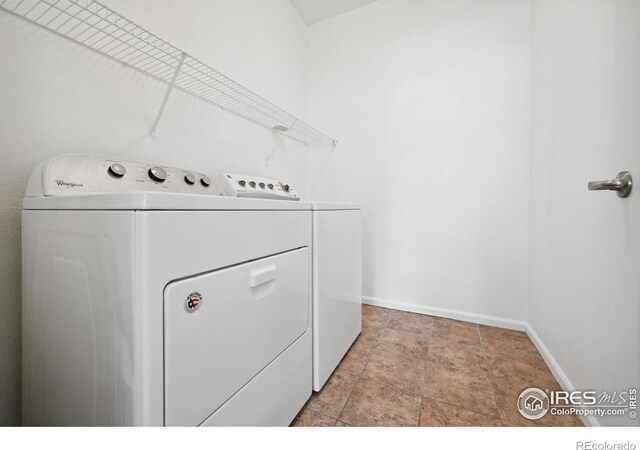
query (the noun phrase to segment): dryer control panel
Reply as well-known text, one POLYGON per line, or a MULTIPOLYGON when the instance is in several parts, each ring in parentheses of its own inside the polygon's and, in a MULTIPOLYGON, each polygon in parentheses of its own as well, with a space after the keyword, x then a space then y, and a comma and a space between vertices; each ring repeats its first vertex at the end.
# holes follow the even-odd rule
POLYGON ((300 197, 288 183, 257 176, 226 173, 222 173, 218 175, 217 179, 224 189, 227 196, 237 197, 256 198, 286 200, 299 201, 300 197))
POLYGON ((206 174, 194 171, 149 163, 84 155, 72 154, 56 157, 40 165, 33 173, 29 181, 26 197, 41 196, 78 195, 100 193, 133 192, 161 192, 224 196, 224 190, 215 180, 206 174))

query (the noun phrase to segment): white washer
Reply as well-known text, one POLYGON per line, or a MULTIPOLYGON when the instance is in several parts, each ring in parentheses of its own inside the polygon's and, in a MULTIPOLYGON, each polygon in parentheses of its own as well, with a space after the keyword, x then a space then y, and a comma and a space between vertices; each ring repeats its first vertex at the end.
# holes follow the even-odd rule
POLYGON ((361 268, 361 216, 360 205, 339 203, 320 203, 316 202, 312 204, 313 226, 313 389, 319 392, 361 331, 362 327, 361 268))
POLYGON ((29 425, 288 425, 310 396, 312 387, 311 326, 311 209, 307 203, 221 197, 222 189, 204 174, 134 162, 66 154, 40 165, 30 178, 23 206, 23 423, 29 425))

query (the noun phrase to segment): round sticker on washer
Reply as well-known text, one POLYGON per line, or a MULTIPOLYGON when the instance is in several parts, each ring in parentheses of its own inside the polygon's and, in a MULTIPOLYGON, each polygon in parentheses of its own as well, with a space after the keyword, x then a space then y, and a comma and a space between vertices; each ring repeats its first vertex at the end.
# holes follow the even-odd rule
POLYGON ((192 292, 192 293, 188 295, 186 300, 185 301, 185 308, 187 312, 193 312, 197 310, 200 306, 202 303, 202 295, 198 292, 192 292))

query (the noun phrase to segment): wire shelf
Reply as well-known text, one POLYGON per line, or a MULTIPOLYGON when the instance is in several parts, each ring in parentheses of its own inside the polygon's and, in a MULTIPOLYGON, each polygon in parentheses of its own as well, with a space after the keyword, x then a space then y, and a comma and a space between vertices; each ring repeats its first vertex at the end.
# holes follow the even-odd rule
POLYGON ((90 0, 0 0, 0 8, 124 64, 168 85, 168 90, 155 123, 154 130, 173 87, 270 129, 281 132, 289 137, 305 144, 317 143, 335 145, 336 141, 190 55, 96 1, 90 0))

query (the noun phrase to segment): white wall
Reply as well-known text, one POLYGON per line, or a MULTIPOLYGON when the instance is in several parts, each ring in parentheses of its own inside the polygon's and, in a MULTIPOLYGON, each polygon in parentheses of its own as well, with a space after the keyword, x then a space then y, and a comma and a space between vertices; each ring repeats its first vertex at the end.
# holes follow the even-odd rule
MULTIPOLYGON (((0 146, 3 158, 0 167, 0 287, 0 425, 20 423, 20 211, 27 177, 37 162, 61 153, 80 152, 149 161, 213 173, 223 170, 253 173, 289 179, 304 193, 306 186, 307 160, 305 147, 287 139, 285 149, 278 150, 267 167, 265 157, 274 147, 274 139, 270 131, 218 110, 210 105, 178 92, 172 94, 158 130, 158 140, 149 139, 149 132, 165 90, 164 86, 132 70, 8 14, 0 12, 0 81, 0 146)), ((307 26, 288 2, 211 2, 177 1, 155 2, 107 1, 108 5, 294 114, 302 115, 305 110, 305 62, 307 26)))
POLYGON ((310 154, 310 195, 325 200, 362 202, 364 219, 363 290, 368 302, 410 310, 447 315, 519 327, 525 319, 528 291, 528 252, 531 4, 524 2, 440 2, 380 1, 310 27, 308 66, 309 121, 336 136, 340 145, 331 152, 310 154))
MULTIPOLYGON (((534 7, 531 178, 531 289, 529 304, 529 323, 547 350, 551 362, 565 387, 586 390, 625 391, 640 384, 640 359, 638 322, 640 317, 640 191, 623 200, 609 192, 589 192, 586 188, 587 181, 612 178, 621 170, 630 171, 637 180, 640 175, 640 2, 536 2, 534 7)), ((618 419, 607 417, 598 420, 602 425, 640 425, 625 416, 618 419)))

